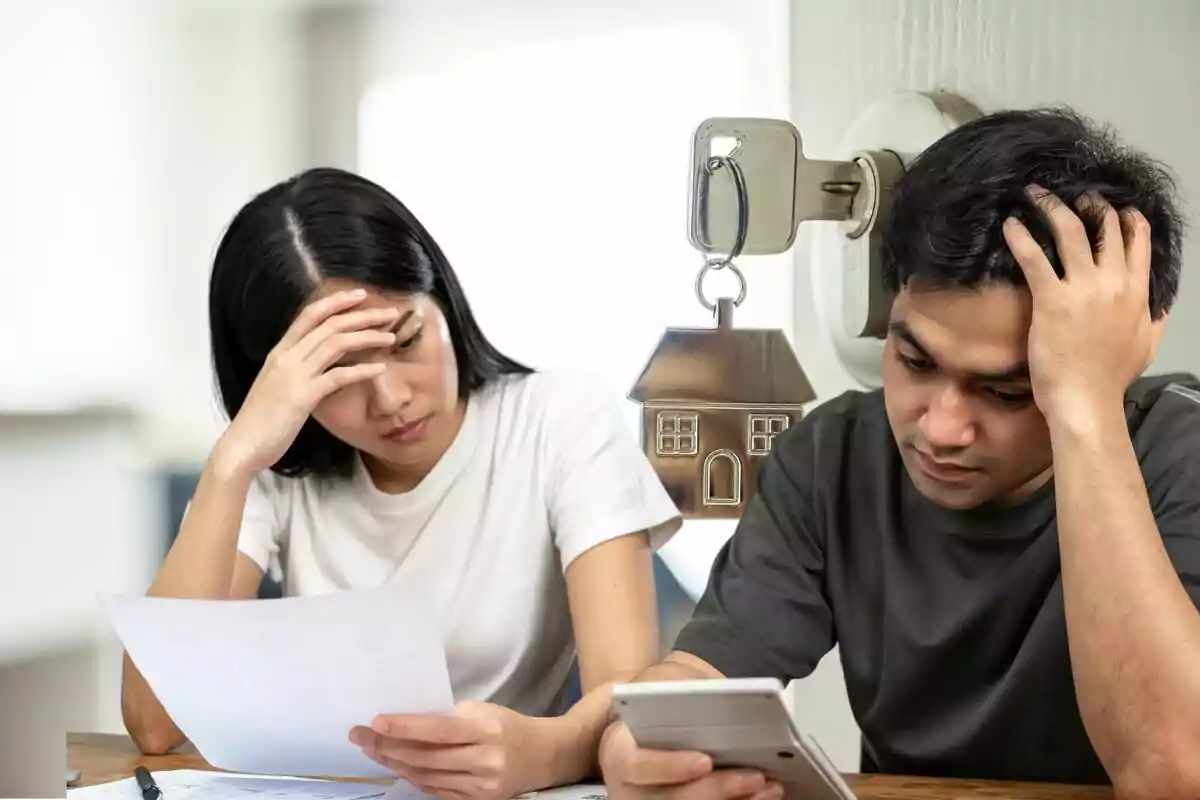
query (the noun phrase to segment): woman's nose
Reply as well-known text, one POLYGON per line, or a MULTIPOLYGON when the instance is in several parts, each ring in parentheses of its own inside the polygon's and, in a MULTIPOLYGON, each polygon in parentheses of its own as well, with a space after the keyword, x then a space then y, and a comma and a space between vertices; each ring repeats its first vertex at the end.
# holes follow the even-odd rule
POLYGON ((374 413, 379 416, 393 416, 403 409, 411 400, 413 395, 410 385, 397 370, 388 369, 372 380, 372 401, 374 413))

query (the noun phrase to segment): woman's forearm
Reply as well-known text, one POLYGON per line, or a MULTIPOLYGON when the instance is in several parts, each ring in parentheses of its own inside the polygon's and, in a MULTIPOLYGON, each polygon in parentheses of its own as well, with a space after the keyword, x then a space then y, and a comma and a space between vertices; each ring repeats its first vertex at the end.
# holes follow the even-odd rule
MULTIPOLYGON (((219 460, 210 459, 203 472, 188 512, 177 537, 149 590, 151 596, 220 599, 227 599, 231 596, 237 558, 237 538, 251 478, 223 470, 219 460)), ((125 725, 131 737, 142 752, 153 754, 164 753, 184 743, 185 739, 127 654, 124 658, 122 678, 122 712, 125 725)))
POLYGON ((253 476, 227 467, 214 455, 205 466, 181 528, 148 592, 151 596, 214 599, 228 599, 232 585, 237 554, 237 539, 246 502, 253 476))
POLYGON ((542 768, 536 778, 540 785, 531 789, 579 783, 599 776, 598 751, 601 737, 611 721, 611 682, 589 692, 564 715, 560 717, 537 719, 540 741, 535 744, 545 756, 542 760, 542 768))
POLYGON ((604 684, 588 693, 564 717, 544 719, 547 741, 542 746, 544 752, 550 754, 544 776, 545 786, 562 785, 590 780, 600 775, 598 759, 600 743, 605 732, 615 720, 611 707, 611 689, 613 684, 626 681, 635 682, 710 679, 723 677, 719 671, 697 658, 686 653, 673 652, 663 661, 644 670, 616 676, 612 682, 604 684))
POLYGON ((124 725, 131 738, 142 753, 153 755, 161 755, 185 743, 186 738, 169 716, 127 654, 123 658, 122 679, 122 713, 124 725))

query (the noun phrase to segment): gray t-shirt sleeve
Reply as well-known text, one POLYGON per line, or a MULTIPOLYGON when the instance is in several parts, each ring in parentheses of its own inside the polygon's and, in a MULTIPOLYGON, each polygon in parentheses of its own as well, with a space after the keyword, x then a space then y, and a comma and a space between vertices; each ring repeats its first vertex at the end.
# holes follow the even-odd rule
POLYGON ((759 475, 758 486, 734 533, 715 560, 706 589, 692 617, 676 640, 675 649, 700 657, 727 677, 775 677, 785 681, 807 676, 834 644, 832 614, 823 592, 824 556, 811 501, 811 453, 805 453, 804 434, 799 429, 779 438, 759 475))
POLYGON ((1136 443, 1151 505, 1164 546, 1183 585, 1196 605, 1200 609, 1200 393, 1193 387, 1173 383, 1164 390, 1146 416, 1136 443))

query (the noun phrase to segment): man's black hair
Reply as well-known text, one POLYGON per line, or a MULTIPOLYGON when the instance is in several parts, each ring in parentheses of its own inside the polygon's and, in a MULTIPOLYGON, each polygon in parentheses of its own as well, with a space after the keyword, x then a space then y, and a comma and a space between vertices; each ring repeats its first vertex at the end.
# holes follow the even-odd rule
POLYGON ((1049 190, 1079 213, 1094 249, 1100 246, 1102 215, 1076 204, 1087 193, 1096 192, 1117 210, 1133 206, 1150 222, 1152 253, 1149 304, 1153 319, 1170 309, 1178 292, 1184 223, 1173 175, 1154 159, 1120 142, 1112 131, 1068 109, 1006 110, 987 115, 956 128, 919 155, 896 186, 891 209, 884 221, 883 242, 884 280, 893 292, 912 284, 923 288, 976 287, 996 283, 1024 285, 1023 273, 1005 243, 1001 228, 1006 218, 1013 215, 1025 224, 1047 254, 1058 275, 1063 274, 1048 221, 1025 193, 1031 183, 1049 190))

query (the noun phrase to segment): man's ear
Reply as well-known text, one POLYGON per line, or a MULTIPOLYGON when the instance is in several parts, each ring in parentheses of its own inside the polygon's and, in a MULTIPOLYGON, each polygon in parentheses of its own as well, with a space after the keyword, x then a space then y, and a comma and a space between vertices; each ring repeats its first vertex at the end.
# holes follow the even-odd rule
POLYGON ((1170 315, 1170 310, 1164 310, 1159 319, 1151 322, 1151 338, 1149 355, 1146 363, 1147 369, 1154 360, 1170 315))

